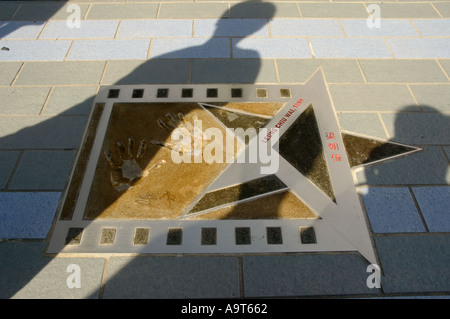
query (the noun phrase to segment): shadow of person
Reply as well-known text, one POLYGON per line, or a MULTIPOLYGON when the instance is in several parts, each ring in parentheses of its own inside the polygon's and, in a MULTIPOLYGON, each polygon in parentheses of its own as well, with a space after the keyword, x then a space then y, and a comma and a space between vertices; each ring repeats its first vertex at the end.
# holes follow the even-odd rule
MULTIPOLYGON (((264 10, 266 17, 262 19, 248 19, 249 23, 242 24, 242 19, 228 19, 229 15, 228 9, 217 22, 216 29, 210 39, 195 40, 202 43, 191 47, 164 52, 164 47, 161 54, 154 56, 118 80, 114 84, 120 85, 131 84, 136 85, 157 84, 186 84, 185 78, 178 78, 178 71, 176 62, 180 59, 188 59, 191 63, 191 74, 190 83, 213 83, 218 84, 227 83, 254 83, 261 68, 261 61, 257 50, 245 50, 236 46, 239 42, 265 26, 275 13, 275 5, 265 2, 260 4, 264 10), (251 59, 233 59, 231 50, 239 50, 243 55, 251 59), (237 27, 239 31, 239 35, 232 44, 230 38, 234 36, 237 27)), ((15 130, 14 125, 9 129, 3 130, 4 134, 0 139, 0 149, 25 151, 29 149, 52 150, 59 149, 64 150, 78 148, 86 121, 86 116, 73 116, 71 109, 78 109, 78 104, 69 110, 49 119, 24 119, 20 130, 15 130), (68 128, 72 128, 74 132, 67 133, 68 128)), ((38 269, 31 266, 31 272, 18 274, 22 279, 19 287, 17 283, 10 285, 1 295, 6 298, 14 296, 20 290, 52 260, 46 256, 38 269)), ((149 161, 156 153, 149 151, 146 156, 149 161)), ((238 3, 231 8, 237 9, 246 3, 238 3)), ((167 133, 165 138, 169 138, 171 134, 167 133)))

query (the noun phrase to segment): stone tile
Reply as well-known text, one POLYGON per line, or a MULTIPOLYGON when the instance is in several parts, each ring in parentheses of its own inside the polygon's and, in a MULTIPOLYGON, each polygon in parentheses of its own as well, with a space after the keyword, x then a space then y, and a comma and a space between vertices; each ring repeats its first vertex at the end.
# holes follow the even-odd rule
POLYGON ((277 58, 311 58, 312 56, 307 39, 301 38, 252 38, 236 39, 235 37, 232 41, 233 58, 260 58, 264 59, 277 58))
POLYGON ((199 19, 195 21, 195 37, 202 37, 225 36, 243 37, 247 36, 262 37, 268 37, 269 33, 266 19, 199 19))
POLYGON ((193 20, 124 20, 121 24, 117 37, 120 38, 144 38, 173 37, 192 37, 193 20))
POLYGON ((450 146, 445 146, 447 147, 442 147, 446 155, 449 160, 450 163, 450 146))
POLYGON ((423 59, 432 58, 450 58, 450 38, 416 38, 418 39, 410 38, 392 38, 386 40, 396 58, 425 58, 423 59))
MULTIPOLYGON (((448 115, 435 112, 436 113, 423 113, 418 113, 381 114, 389 133, 397 142, 409 144, 424 145, 443 145, 450 144, 450 140, 445 128, 450 128, 450 118, 448 115)), ((409 110, 409 108, 405 108, 405 112, 409 110)))
POLYGON ((420 106, 423 111, 430 112, 450 112, 450 85, 440 84, 436 84, 434 85, 411 85, 410 87, 413 94, 420 106))
POLYGON ((58 85, 99 84, 101 76, 105 66, 105 62, 97 62, 93 61, 85 62, 67 62, 53 62, 31 63, 26 63, 22 69, 15 84, 20 85, 58 85))
POLYGON ((405 157, 398 158, 392 161, 388 161, 372 166, 368 166, 361 170, 357 171, 356 176, 360 185, 423 185, 446 184, 450 183, 450 172, 448 172, 448 163, 440 149, 436 147, 427 147, 425 151, 412 154, 405 157))
POLYGON ((9 179, 12 173, 21 152, 17 151, 0 151, 0 164, 1 162, 0 171, 0 189, 5 189, 7 185, 9 179))
POLYGON ((379 3, 381 15, 383 19, 392 18, 439 18, 438 14, 429 3, 379 3))
POLYGON ((412 21, 422 36, 426 37, 445 36, 450 36, 450 19, 422 19, 418 20, 412 20, 412 21))
POLYGON ((101 258, 55 258, 43 257, 43 253, 45 246, 45 242, 2 242, 0 245, 1 270, 2 274, 0 279, 2 283, 2 289, 0 289, 0 298, 11 298, 34 299, 38 298, 47 299, 57 299, 61 298, 66 299, 70 298, 75 299, 98 298, 100 289, 105 259, 101 258), (68 265, 79 265, 80 277, 80 288, 68 288, 67 281, 71 282, 69 277, 75 273, 68 265))
MULTIPOLYGON (((26 2, 21 4, 20 8, 14 16, 13 20, 18 21, 46 21, 52 19, 66 20, 76 11, 72 10, 67 11, 70 4, 61 2, 60 3, 56 2, 26 2)), ((84 3, 79 3, 80 13, 81 18, 84 16, 90 4, 84 3)))
POLYGON ((439 60, 439 62, 444 69, 447 74, 447 76, 449 76, 450 78, 450 59, 445 60, 443 59, 441 60, 439 60))
POLYGON ((350 37, 418 37, 419 35, 412 25, 408 20, 400 19, 382 19, 379 28, 375 27, 368 27, 366 19, 341 19, 342 24, 346 33, 350 37))
POLYGON ((54 117, 40 116, 20 116, 16 117, 10 116, 0 117, 0 149, 50 149, 54 148, 63 149, 74 149, 78 147, 83 133, 86 122, 86 116, 58 116, 54 117))
POLYGON ((295 3, 240 3, 237 5, 231 6, 230 11, 230 17, 235 18, 266 18, 268 19, 276 17, 279 18, 287 18, 292 17, 296 18, 300 16, 298 9, 295 3))
POLYGON ((150 58, 163 58, 167 59, 190 58, 227 58, 231 57, 230 52, 230 44, 229 39, 223 38, 213 38, 209 39, 193 38, 187 39, 154 39, 152 43, 150 54, 150 58))
POLYGON ((10 20, 10 19, 14 14, 20 5, 20 3, 2 1, 1 3, 0 1, 0 21, 5 21, 10 20))
POLYGON ((0 225, 0 238, 7 239, 45 239, 50 228, 58 203, 61 193, 57 192, 0 192, 0 218, 2 222, 0 225))
POLYGON ((446 77, 437 63, 432 60, 364 60, 359 61, 362 70, 368 82, 383 83, 381 82, 405 83, 448 82, 446 77))
POLYGON ((202 18, 215 18, 228 17, 228 5, 225 3, 175 3, 177 4, 169 3, 161 3, 158 19, 179 19, 202 18))
POLYGON ((6 86, 11 84, 17 74, 17 73, 22 65, 22 63, 20 62, 9 62, 5 63, 0 63, 0 72, 1 76, 0 77, 0 85, 4 85, 6 86))
POLYGON ((377 113, 337 113, 338 119, 341 129, 351 132, 379 138, 386 139, 387 137, 379 118, 377 113))
POLYGON ((425 228, 417 211, 412 197, 408 188, 404 187, 396 187, 376 188, 373 187, 361 189, 365 206, 373 233, 400 233, 425 232, 425 228))
POLYGON ((2 102, 2 106, 0 110, 0 115, 23 114, 39 114, 42 108, 50 90, 50 87, 0 87, 0 99, 2 102))
POLYGON ((392 56, 383 40, 378 38, 311 38, 310 41, 315 58, 392 58, 392 56))
POLYGON ((170 84, 176 84, 187 83, 189 80, 190 65, 189 60, 185 59, 174 60, 170 59, 153 59, 145 62, 141 61, 109 61, 102 83, 107 85, 114 84, 126 85, 131 84, 157 84, 161 83, 170 84))
POLYGON ((31 22, 19 21, 9 21, 1 23, 0 34, 0 38, 7 39, 37 39, 45 24, 45 22, 29 21, 31 22))
POLYGON ((450 274, 448 270, 448 265, 450 261, 450 235, 409 235, 407 236, 381 236, 375 237, 375 241, 381 261, 381 266, 384 272, 381 282, 382 289, 386 293, 411 293, 438 292, 449 291, 450 287, 450 274))
MULTIPOLYGON (((396 111, 403 110, 405 106, 411 106, 415 105, 415 102, 408 89, 405 85, 399 85, 375 84, 371 85, 355 84, 342 85, 338 84, 331 84, 329 87, 333 102, 337 111, 396 111)), ((421 111, 416 105, 415 110, 413 106, 408 110, 415 111, 421 111)))
POLYGON ((97 87, 55 87, 44 110, 43 114, 53 114, 76 115, 80 114, 85 115, 89 114, 94 98, 97 92, 97 87))
POLYGON ((243 256, 244 297, 268 297, 334 295, 353 294, 368 294, 377 293, 377 290, 369 289, 366 284, 367 276, 367 264, 359 254, 353 253, 345 254, 311 254, 284 256, 243 256))
POLYGON ((14 175, 11 183, 9 187, 10 190, 62 190, 64 187, 75 155, 75 151, 31 151, 25 151, 14 175))
POLYGON ((8 47, 8 51, 0 50, 0 61, 62 61, 65 57, 71 44, 71 41, 54 41, 24 40, 20 41, 8 40, 0 40, 0 47, 8 47))
POLYGON ((318 67, 322 67, 327 81, 329 83, 337 83, 341 82, 348 83, 363 83, 364 81, 358 66, 356 60, 347 59, 343 60, 329 59, 278 59, 276 62, 281 83, 289 83, 306 82, 309 77, 316 71, 318 67))
POLYGON ((101 38, 114 38, 116 32, 120 21, 115 20, 97 21, 80 21, 80 28, 69 27, 66 21, 49 21, 41 35, 39 39, 78 39, 101 38))
POLYGON ((320 19, 273 19, 270 23, 270 31, 273 37, 279 37, 341 37, 345 36, 338 19, 333 19, 328 20, 320 19))
POLYGON ((92 4, 88 14, 87 19, 93 20, 114 19, 153 19, 157 18, 158 4, 154 3, 137 3, 129 4, 123 3, 125 4, 92 4))
POLYGON ((234 298, 239 297, 239 278, 238 261, 236 257, 190 257, 186 256, 182 258, 176 257, 111 257, 108 263, 107 276, 104 291, 104 298, 234 298))
POLYGON ((67 57, 67 61, 94 60, 118 60, 139 59, 146 60, 150 43, 150 39, 104 39, 102 40, 78 40, 74 41, 73 45, 67 57))
POLYGON ((428 228, 432 232, 450 232, 450 220, 448 214, 448 209, 450 206, 450 186, 442 186, 440 187, 414 187, 412 189, 428 228))
POLYGON ((444 18, 450 18, 450 3, 446 2, 438 2, 433 4, 435 7, 440 13, 444 18))
POLYGON ((194 60, 192 64, 192 82, 197 84, 206 83, 273 83, 277 82, 275 67, 273 61, 269 60, 251 59, 213 59, 209 60, 194 60))
POLYGON ((361 3, 299 3, 301 13, 303 18, 367 18, 368 14, 363 4, 361 3))

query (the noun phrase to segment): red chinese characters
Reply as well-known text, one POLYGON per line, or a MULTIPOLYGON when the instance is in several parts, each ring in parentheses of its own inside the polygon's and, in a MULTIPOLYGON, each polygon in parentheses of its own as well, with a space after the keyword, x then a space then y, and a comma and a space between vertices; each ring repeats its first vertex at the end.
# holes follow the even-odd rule
POLYGON ((340 155, 337 151, 341 150, 340 149, 340 147, 339 143, 335 142, 332 141, 335 140, 336 140, 336 136, 335 132, 326 132, 325 135, 327 141, 331 141, 328 144, 328 148, 331 150, 337 152, 332 154, 331 157, 334 163, 335 162, 341 162, 342 160, 341 153, 340 155))

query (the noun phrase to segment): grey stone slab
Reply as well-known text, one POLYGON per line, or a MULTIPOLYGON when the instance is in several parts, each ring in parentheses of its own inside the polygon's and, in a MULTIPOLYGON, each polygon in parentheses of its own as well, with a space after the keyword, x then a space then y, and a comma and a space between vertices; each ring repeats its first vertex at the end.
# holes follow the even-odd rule
POLYGON ((375 165, 366 167, 356 172, 357 179, 360 185, 435 185, 450 184, 450 172, 448 169, 448 163, 440 149, 436 147, 427 147, 425 151, 416 153, 390 161, 388 161, 375 165))
POLYGON ((448 265, 450 261, 450 235, 407 235, 403 236, 383 236, 375 237, 375 241, 381 261, 381 266, 385 274, 381 279, 381 284, 382 288, 385 293, 404 293, 447 292, 450 290, 450 273, 448 265))
POLYGON ((64 187, 75 155, 75 151, 31 151, 25 151, 20 161, 9 188, 11 190, 62 190, 64 187))
POLYGON ((228 5, 225 3, 175 3, 177 4, 169 3, 162 3, 160 7, 159 12, 158 19, 173 19, 200 18, 222 18, 220 17, 228 18, 228 5))
POLYGON ((357 254, 352 253, 348 254, 311 254, 287 256, 243 256, 244 297, 280 297, 355 294, 367 294, 378 293, 377 289, 369 289, 366 284, 367 276, 366 270, 368 265, 366 261, 357 254))
MULTIPOLYGON (((67 7, 71 4, 64 2, 24 2, 20 8, 14 16, 13 20, 18 21, 46 21, 52 19, 66 20, 74 13, 73 9, 67 7), (68 11, 66 10, 71 9, 68 11)), ((89 3, 78 3, 81 18, 84 16, 89 6, 89 3)))
POLYGON ((239 277, 238 262, 237 257, 118 257, 113 257, 109 260, 103 298, 229 298, 239 297, 239 277))
POLYGON ((154 3, 139 3, 133 4, 122 3, 118 4, 93 4, 90 9, 88 14, 87 19, 94 19, 98 20, 103 19, 153 19, 157 18, 158 4, 154 3))
POLYGON ((450 163, 450 146, 445 146, 447 147, 443 147, 443 149, 447 157, 447 160, 448 158, 450 163))
POLYGON ((10 116, 6 117, 0 117, 0 149, 50 149, 54 148, 63 149, 74 149, 78 147, 83 133, 87 118, 86 116, 58 116, 54 117, 40 116, 19 116, 17 117, 10 116))
POLYGON ((362 3, 300 3, 299 5, 302 17, 307 18, 367 18, 368 16, 366 9, 362 3))
POLYGON ((14 168, 19 157, 20 153, 19 151, 0 151, 0 164, 1 162, 0 171, 0 189, 4 189, 6 186, 14 168))
POLYGON ((1 73, 0 81, 0 85, 4 85, 6 86, 11 84, 17 74, 17 73, 22 65, 22 63, 20 62, 7 62, 3 63, 0 63, 0 75, 1 73))
POLYGON ((0 192, 0 217, 2 221, 0 225, 0 238, 13 239, 45 239, 50 228, 58 203, 61 193, 57 192, 0 192))
POLYGON ((3 1, 1 2, 0 3, 0 20, 2 21, 6 21, 10 19, 14 14, 20 5, 20 3, 14 2, 9 2, 3 1))
POLYGON ((161 83, 170 84, 180 84, 189 82, 190 63, 188 59, 158 59, 156 60, 150 60, 145 62, 141 61, 110 61, 101 84, 118 84, 122 85, 135 84, 157 84, 161 83))
MULTIPOLYGON (((337 111, 402 111, 406 106, 415 106, 415 102, 406 85, 368 84, 329 84, 330 92, 337 111)), ((415 109, 412 107, 408 110, 415 111, 421 111, 416 105, 415 109)))
POLYGON ((365 135, 370 136, 386 139, 387 137, 380 120, 378 114, 374 113, 337 113, 338 119, 341 129, 352 132, 365 135))
MULTIPOLYGON (((434 113, 414 113, 382 114, 382 117, 388 131, 395 141, 408 144, 425 145, 441 145, 450 144, 450 138, 447 133, 447 130, 450 126, 450 116, 439 113, 434 110, 434 113)), ((410 107, 405 107, 403 111, 408 111, 410 107)), ((427 110, 431 110, 430 106, 427 110)))
POLYGON ((52 114, 75 115, 85 115, 89 114, 95 95, 97 91, 97 87, 55 87, 50 96, 47 104, 44 110, 44 114, 52 114))
POLYGON ((380 9, 381 14, 382 18, 439 18, 439 14, 433 8, 430 3, 379 3, 380 9))
POLYGON ((19 114, 39 114, 42 108, 50 90, 50 87, 2 87, 0 90, 0 99, 2 102, 2 106, 0 110, 0 114, 4 115, 19 114))
POLYGON ((86 61, 78 62, 72 61, 68 62, 62 61, 56 62, 45 62, 25 63, 15 83, 18 85, 58 85, 99 84, 106 62, 102 61, 86 61))
POLYGON ((230 7, 230 16, 233 18, 268 18, 268 19, 276 17, 279 18, 300 17, 298 9, 295 3, 242 3, 230 7))
POLYGON ((450 16, 450 3, 446 2, 436 2, 438 3, 434 3, 435 8, 437 9, 444 18, 449 18, 450 16))
POLYGON ((450 112, 450 85, 444 85, 436 84, 434 85, 410 85, 411 90, 413 94, 420 106, 423 111, 430 112, 450 112))
POLYGON ((408 188, 404 187, 394 187, 379 188, 372 187, 362 189, 361 191, 373 233, 400 233, 425 232, 426 230, 417 211, 412 197, 408 188))
POLYGON ((447 76, 449 76, 450 78, 450 59, 440 59, 439 62, 444 69, 447 74, 447 76))
POLYGON ((272 60, 248 59, 212 59, 208 60, 194 60, 192 64, 192 83, 200 84, 203 83, 255 83, 259 82, 264 83, 277 82, 275 67, 272 60))
POLYGON ((343 60, 329 59, 277 59, 276 62, 281 83, 292 83, 305 82, 318 67, 322 67, 325 74, 325 77, 328 83, 363 83, 364 81, 360 71, 359 70, 356 60, 350 59, 343 60))
POLYGON ((443 186, 441 187, 416 187, 412 188, 417 201, 428 228, 432 232, 450 232, 450 220, 449 216, 450 198, 450 186, 443 186))
POLYGON ((98 298, 105 261, 103 258, 55 258, 43 257, 45 242, 2 242, 0 245, 1 272, 0 277, 0 298, 29 299, 75 299, 98 298), (73 283, 72 278, 79 269, 80 277, 80 288, 69 288, 68 282, 73 283), (77 271, 69 265, 76 265, 79 267, 77 271))
POLYGON ((359 61, 362 70, 368 82, 410 83, 442 82, 449 82, 442 70, 436 62, 432 60, 367 60, 363 59, 359 61))

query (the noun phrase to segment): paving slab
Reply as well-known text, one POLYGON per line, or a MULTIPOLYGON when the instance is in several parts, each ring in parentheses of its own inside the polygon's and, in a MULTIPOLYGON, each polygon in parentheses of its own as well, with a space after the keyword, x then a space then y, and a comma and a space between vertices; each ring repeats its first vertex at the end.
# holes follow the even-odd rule
POLYGON ((24 114, 33 114, 37 115, 40 113, 49 93, 50 89, 49 87, 0 87, 0 99, 3 103, 0 113, 1 115, 24 114))
MULTIPOLYGON (((57 20, 66 20, 74 11, 71 7, 69 9, 70 3, 64 2, 23 2, 13 18, 13 20, 18 21, 45 21, 54 19, 57 20)), ((87 11, 89 7, 89 3, 79 3, 78 6, 81 17, 83 17, 87 11)))
POLYGON ((448 267, 450 260, 449 250, 450 244, 450 236, 445 234, 441 235, 419 235, 397 236, 376 236, 375 241, 381 261, 381 266, 384 272, 381 282, 382 289, 386 293, 413 293, 436 292, 449 292, 450 274, 448 267))
POLYGON ((211 37, 215 36, 217 37, 221 36, 240 37, 250 36, 255 37, 269 37, 269 31, 266 19, 195 19, 195 37, 211 37))
POLYGON ((444 58, 450 58, 450 39, 446 38, 438 39, 440 38, 391 38, 386 40, 393 53, 396 58, 419 58, 426 59, 435 58, 439 59, 444 58))
POLYGON ((0 38, 7 39, 37 39, 45 24, 45 22, 41 21, 2 21, 0 23, 1 27, 0 32, 0 38))
POLYGON ((393 83, 423 83, 444 82, 448 82, 448 80, 437 62, 432 60, 380 60, 365 59, 359 61, 361 69, 365 76, 368 83, 380 83, 384 82, 393 83))
POLYGON ((410 85, 411 90, 421 109, 425 112, 450 112, 450 86, 445 84, 439 84, 437 85, 410 85))
POLYGON ((376 38, 311 38, 310 41, 313 53, 316 58, 391 58, 392 56, 388 48, 382 39, 376 38))
MULTIPOLYGON (((118 38, 143 38, 188 37, 192 37, 193 20, 185 19, 187 20, 169 20, 159 19, 157 20, 123 20, 117 35, 118 38)), ((196 32, 199 27, 200 26, 196 25, 196 32)))
POLYGON ((230 40, 223 38, 212 38, 208 39, 192 38, 188 38, 184 39, 157 39, 153 40, 150 55, 151 58, 156 58, 160 59, 164 58, 169 59, 204 58, 227 58, 231 57, 230 46, 230 40))
POLYGON ((97 86, 81 87, 67 87, 55 87, 52 92, 42 114, 79 115, 88 115, 92 105, 94 97, 97 92, 97 86))
POLYGON ((434 3, 435 8, 436 8, 443 17, 448 18, 450 17, 450 3, 446 2, 436 2, 438 3, 434 3))
POLYGON ((9 2, 4 1, 0 2, 0 19, 1 21, 5 21, 10 20, 10 19, 14 14, 19 7, 20 5, 19 3, 9 2))
POLYGON ((381 84, 377 85, 351 84, 330 84, 330 90, 333 101, 337 111, 401 111, 405 109, 405 106, 410 106, 407 111, 421 111, 415 104, 415 102, 408 89, 405 85, 391 85, 381 84))
POLYGON ((276 37, 279 36, 299 37, 316 36, 332 36, 341 37, 345 36, 338 19, 279 19, 277 18, 270 21, 270 25, 271 35, 276 37))
POLYGON ((448 163, 440 149, 436 147, 427 147, 424 151, 416 153, 404 158, 400 158, 390 162, 389 161, 375 166, 369 166, 356 172, 356 176, 359 184, 362 185, 444 185, 450 183, 450 173, 448 170, 448 163))
POLYGON ((350 59, 341 60, 333 59, 277 59, 276 62, 281 84, 282 83, 291 83, 306 82, 310 76, 318 67, 322 67, 328 83, 363 83, 364 81, 356 60, 350 59))
POLYGON ((99 40, 75 40, 67 57, 67 61, 77 61, 88 60, 92 61, 99 60, 127 60, 140 59, 145 60, 147 57, 150 43, 150 39, 103 39, 99 40))
POLYGON ((65 57, 71 45, 71 41, 67 41, 63 40, 59 41, 47 40, 49 41, 27 40, 18 41, 10 40, 0 40, 0 46, 8 48, 9 49, 0 51, 0 61, 62 61, 65 57))
POLYGON ((87 120, 86 116, 6 116, 0 118, 0 149, 74 149, 78 148, 84 129, 87 120))
POLYGON ((418 37, 419 35, 410 21, 403 19, 382 19, 380 22, 380 27, 368 27, 368 23, 366 19, 340 19, 346 34, 350 37, 418 37))
POLYGON ((59 62, 25 63, 15 83, 18 85, 80 85, 99 84, 105 65, 105 61, 82 61, 80 62, 72 61, 59 62))
POLYGON ((105 21, 97 20, 98 21, 93 20, 91 21, 80 21, 80 27, 69 27, 66 21, 49 21, 46 26, 39 38, 42 39, 78 39, 101 38, 114 38, 118 28, 119 24, 119 20, 109 20, 105 21))
POLYGON ((125 3, 109 4, 93 3, 89 11, 86 19, 92 20, 107 19, 153 19, 157 18, 158 8, 158 3, 143 3, 129 4, 125 3))
POLYGON ((44 239, 49 231, 58 203, 61 193, 57 192, 43 192, 4 192, 0 193, 0 214, 2 222, 0 229, 0 238, 5 239, 44 239))
POLYGON ((360 189, 361 191, 373 233, 398 233, 425 232, 426 230, 419 215, 409 189, 405 187, 389 187, 381 188, 372 187, 360 189))
POLYGON ((0 170, 0 189, 5 189, 15 166, 20 155, 20 151, 0 151, 0 161, 2 164, 0 170))
POLYGON ((300 10, 303 18, 367 18, 368 14, 364 5, 360 3, 299 3, 300 10))
POLYGON ((426 223, 430 232, 450 232, 450 224, 448 216, 448 208, 450 204, 450 186, 442 186, 440 187, 413 187, 412 190, 420 208, 426 223))
POLYGON ((230 6, 230 17, 235 18, 275 18, 273 17, 281 18, 300 17, 299 11, 295 3, 244 3, 246 2, 230 6))
POLYGON ((256 38, 246 38, 242 39, 232 39, 232 53, 234 58, 259 58, 263 59, 278 58, 311 58, 312 56, 307 39, 300 38, 266 38, 262 39, 256 38))
POLYGON ((272 60, 248 59, 213 59, 209 60, 194 60, 192 64, 192 83, 253 83, 257 82, 264 83, 276 83, 277 81, 275 66, 272 60))
POLYGON ((450 36, 450 19, 419 19, 417 20, 412 20, 412 21, 422 36, 427 37, 450 36))
POLYGON ((439 14, 433 8, 430 3, 381 3, 377 5, 379 5, 382 18, 440 18, 439 14))
POLYGON ((244 297, 275 297, 316 296, 320 295, 324 296, 358 294, 376 294, 379 290, 368 288, 366 284, 367 276, 366 271, 368 264, 356 254, 340 254, 336 255, 318 254, 307 254, 303 255, 283 256, 242 256, 244 282, 244 297))
POLYGON ((0 85, 4 85, 6 86, 10 85, 16 76, 22 65, 22 63, 20 62, 10 62, 8 63, 0 63, 0 72, 2 75, 0 79, 0 85))
POLYGON ((102 79, 102 84, 108 85, 117 84, 123 85, 136 84, 147 84, 164 83, 168 84, 179 83, 185 83, 189 82, 190 70, 190 61, 187 59, 153 59, 146 61, 109 61, 103 78, 102 79))
POLYGON ((166 298, 184 299, 189 298, 234 298, 239 297, 239 276, 238 257, 195 257, 185 256, 181 257, 113 257, 109 259, 106 275, 106 282, 103 295, 104 299, 117 298, 149 298, 153 299, 166 298))
POLYGON ((159 10, 158 19, 187 19, 194 18, 198 19, 211 18, 228 18, 228 5, 225 3, 179 3, 175 4, 171 3, 162 3, 159 10))
POLYGON ((377 137, 382 139, 386 139, 388 138, 384 130, 383 126, 377 113, 360 113, 347 112, 343 113, 339 113, 337 114, 340 126, 343 130, 352 132, 364 135, 369 136, 377 137))
POLYGON ((2 274, 0 277, 1 286, 0 293, 1 298, 24 299, 77 299, 98 298, 99 294, 105 259, 101 258, 51 258, 42 256, 45 245, 45 242, 0 242, 0 256, 2 260, 1 266, 2 274), (80 286, 76 289, 78 282, 75 278, 76 274, 80 274, 79 280, 80 286))

